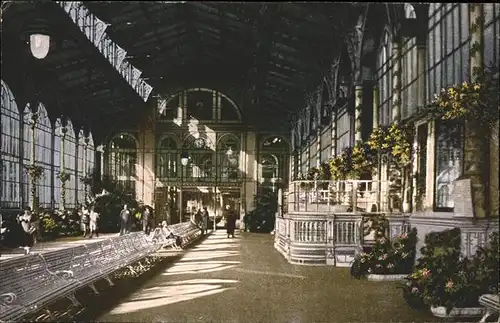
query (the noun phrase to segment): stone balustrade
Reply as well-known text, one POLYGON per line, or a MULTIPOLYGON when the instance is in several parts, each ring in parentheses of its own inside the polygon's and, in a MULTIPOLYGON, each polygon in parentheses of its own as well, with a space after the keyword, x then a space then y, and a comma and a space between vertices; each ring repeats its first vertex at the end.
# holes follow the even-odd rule
POLYGON ((386 189, 389 183, 385 181, 363 180, 346 180, 344 181, 294 181, 289 186, 287 205, 288 212, 306 212, 325 213, 329 214, 334 213, 395 213, 400 212, 391 208, 391 196, 386 189))

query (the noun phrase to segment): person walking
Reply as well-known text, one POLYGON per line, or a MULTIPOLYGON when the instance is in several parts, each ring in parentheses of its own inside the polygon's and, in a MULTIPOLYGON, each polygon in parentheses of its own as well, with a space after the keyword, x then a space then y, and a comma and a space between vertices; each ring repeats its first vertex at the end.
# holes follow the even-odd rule
POLYGON ((146 235, 149 235, 151 230, 152 225, 152 215, 149 206, 145 206, 142 216, 142 226, 143 230, 146 235))
POLYGON ((226 205, 226 209, 225 211, 224 218, 226 219, 227 235, 228 238, 232 237, 233 238, 235 237, 234 234, 236 226, 236 215, 229 205, 226 205))
POLYGON ((90 235, 89 225, 89 211, 87 207, 86 206, 82 206, 81 211, 81 218, 83 234, 84 239, 87 235, 88 232, 90 235))
POLYGON ((96 212, 93 206, 91 209, 89 216, 89 226, 90 234, 89 238, 92 238, 95 232, 96 237, 98 237, 98 221, 100 217, 99 213, 96 212))
POLYGON ((19 247, 24 249, 26 255, 30 253, 30 251, 34 244, 34 233, 36 229, 31 222, 32 218, 31 207, 26 207, 23 214, 19 215, 17 218, 17 220, 20 225, 22 229, 20 239, 20 245, 19 247))
POLYGON ((129 233, 130 212, 128 209, 128 208, 127 204, 124 204, 123 208, 120 213, 120 236, 125 234, 129 233))
POLYGON ((207 233, 208 225, 209 214, 205 205, 203 208, 203 209, 201 217, 201 227, 202 235, 207 233))

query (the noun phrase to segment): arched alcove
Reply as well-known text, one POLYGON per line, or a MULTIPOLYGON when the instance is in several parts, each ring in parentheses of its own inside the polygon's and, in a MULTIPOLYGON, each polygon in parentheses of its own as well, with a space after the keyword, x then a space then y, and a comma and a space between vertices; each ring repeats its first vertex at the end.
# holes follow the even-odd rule
POLYGON ((160 139, 156 147, 156 156, 155 161, 156 177, 165 180, 178 177, 178 166, 180 162, 179 151, 179 143, 176 137, 171 134, 167 134, 160 139))

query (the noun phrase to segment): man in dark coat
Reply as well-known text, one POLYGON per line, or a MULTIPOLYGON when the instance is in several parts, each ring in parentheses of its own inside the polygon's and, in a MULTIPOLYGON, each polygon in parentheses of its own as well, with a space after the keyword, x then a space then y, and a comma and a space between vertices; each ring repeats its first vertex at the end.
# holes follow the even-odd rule
POLYGON ((144 211, 142 215, 142 224, 143 230, 146 235, 149 235, 152 227, 152 215, 149 206, 145 206, 144 211))
POLYGON ((236 216, 235 211, 231 210, 229 205, 226 205, 226 209, 224 213, 224 217, 226 221, 227 233, 229 239, 230 235, 233 239, 235 237, 234 235, 236 224, 237 217, 236 216))
POLYGON ((207 210, 207 206, 203 207, 203 210, 201 214, 201 222, 202 234, 206 234, 208 229, 208 224, 209 214, 207 210))
POLYGON ((130 211, 128 210, 128 206, 125 204, 123 208, 120 213, 120 222, 121 226, 120 231, 120 235, 123 235, 129 233, 130 215, 130 211))

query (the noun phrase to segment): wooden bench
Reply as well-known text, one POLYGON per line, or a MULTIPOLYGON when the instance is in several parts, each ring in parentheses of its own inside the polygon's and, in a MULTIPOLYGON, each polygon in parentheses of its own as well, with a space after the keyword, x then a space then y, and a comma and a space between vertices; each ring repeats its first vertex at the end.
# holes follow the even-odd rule
MULTIPOLYGON (((499 294, 485 294, 481 296, 480 295, 479 302, 480 304, 486 308, 486 312, 479 322, 486 322, 487 318, 496 313, 499 314, 500 310, 499 294)), ((500 314, 497 321, 498 322, 500 322, 500 314)))

